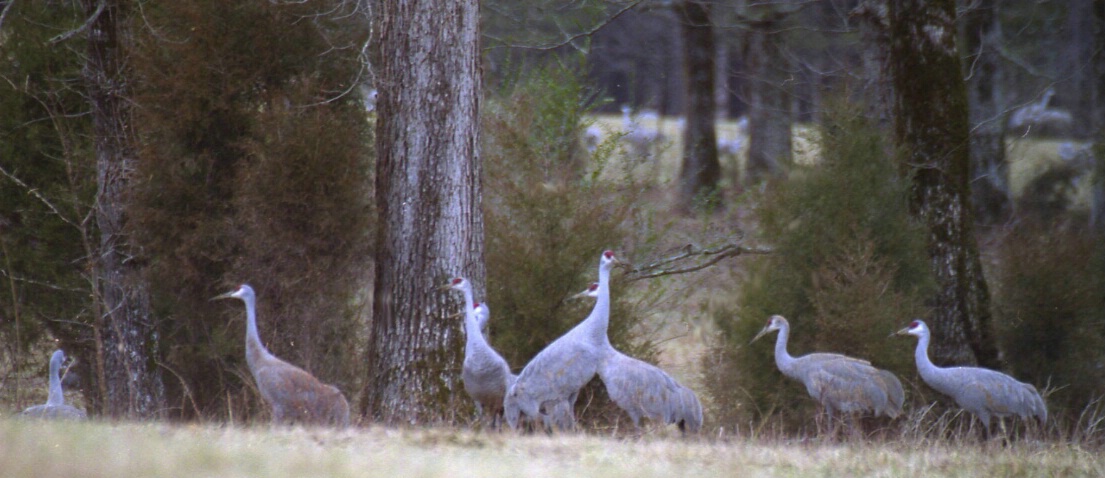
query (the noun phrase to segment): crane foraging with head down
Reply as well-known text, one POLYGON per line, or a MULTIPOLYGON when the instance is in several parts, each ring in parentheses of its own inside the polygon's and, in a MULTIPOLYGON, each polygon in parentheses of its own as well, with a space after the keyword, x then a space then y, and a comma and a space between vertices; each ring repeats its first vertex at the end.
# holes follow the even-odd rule
POLYGON ((458 277, 453 279, 441 288, 461 291, 464 298, 466 344, 462 372, 462 380, 466 391, 475 402, 477 410, 481 416, 488 414, 491 418, 492 425, 497 426, 503 410, 503 399, 508 388, 514 378, 505 359, 491 347, 481 330, 489 319, 488 306, 475 303, 471 283, 466 279, 458 277))
POLYGON ((791 356, 786 349, 789 335, 789 322, 781 315, 773 315, 766 326, 751 340, 754 341, 773 331, 779 331, 774 350, 776 365, 783 374, 802 383, 811 397, 823 407, 832 421, 834 413, 870 412, 877 416, 882 415, 893 418, 900 415, 904 399, 904 391, 898 378, 888 371, 873 367, 868 361, 831 353, 813 353, 798 357, 791 356))
MULTIPOLYGON (((640 429, 640 418, 646 418, 655 422, 667 424, 675 424, 684 432, 696 433, 700 430, 703 420, 701 403, 693 391, 677 382, 674 378, 658 367, 625 354, 611 347, 598 372, 611 400, 630 416, 635 428, 640 429)), ((588 288, 572 297, 587 297, 598 298, 598 283, 592 283, 588 288)))
POLYGON ((594 307, 587 318, 539 352, 524 368, 508 392, 504 402, 504 415, 511 428, 517 429, 522 414, 532 420, 541 419, 547 428, 573 429, 575 424, 573 407, 579 391, 584 386, 595 376, 610 347, 607 333, 610 306, 609 281, 611 270, 619 262, 612 251, 605 251, 600 255, 598 298, 594 307))
POLYGON ((307 372, 276 357, 265 348, 259 337, 256 315, 256 294, 248 284, 242 284, 238 289, 215 297, 211 300, 235 298, 245 302, 247 316, 246 345, 246 360, 262 397, 271 406, 274 420, 278 423, 297 423, 309 425, 332 425, 344 427, 349 425, 349 406, 343 394, 335 387, 323 383, 307 372))
POLYGON ((49 385, 48 398, 46 404, 31 406, 19 414, 24 417, 34 418, 53 419, 84 420, 87 416, 85 412, 69 405, 65 404, 64 395, 61 382, 60 371, 66 357, 63 351, 59 349, 52 354, 49 366, 49 385))
POLYGON ((1019 381, 1005 374, 985 368, 964 366, 956 367, 937 367, 929 360, 928 349, 931 334, 926 324, 919 320, 914 320, 909 326, 898 331, 895 335, 912 335, 919 338, 915 352, 915 359, 919 374, 924 382, 937 391, 953 398, 959 407, 963 408, 981 420, 985 428, 986 435, 990 436, 990 425, 991 417, 997 416, 1000 421, 1003 416, 1016 415, 1024 419, 1035 417, 1043 424, 1047 419, 1047 410, 1044 402, 1034 386, 1019 381))

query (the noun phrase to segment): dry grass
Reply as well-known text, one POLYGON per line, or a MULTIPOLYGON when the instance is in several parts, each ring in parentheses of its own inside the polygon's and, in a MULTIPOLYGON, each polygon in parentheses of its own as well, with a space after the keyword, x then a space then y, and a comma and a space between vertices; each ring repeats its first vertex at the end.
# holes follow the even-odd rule
POLYGON ((1092 453, 1075 446, 1022 443, 1007 447, 996 445, 955 446, 941 443, 908 442, 828 444, 741 439, 724 441, 639 438, 626 440, 584 435, 520 436, 511 433, 483 434, 451 429, 400 430, 377 427, 339 431, 310 429, 149 424, 57 423, 0 420, 0 468, 6 476, 42 476, 124 477, 143 476, 363 476, 402 477, 589 476, 625 477, 718 476, 1045 476, 1105 474, 1105 465, 1092 453))

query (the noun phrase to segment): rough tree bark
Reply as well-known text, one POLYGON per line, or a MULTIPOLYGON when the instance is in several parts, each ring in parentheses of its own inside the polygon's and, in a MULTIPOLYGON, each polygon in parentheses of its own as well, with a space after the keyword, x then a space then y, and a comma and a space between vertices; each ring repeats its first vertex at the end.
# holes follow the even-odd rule
POLYGON ((937 284, 937 291, 931 302, 932 314, 929 320, 934 336, 931 352, 935 361, 943 363, 972 364, 996 367, 998 360, 991 324, 989 293, 982 271, 977 242, 972 231, 969 176, 969 136, 967 94, 955 41, 955 0, 896 0, 889 3, 889 65, 893 88, 893 115, 896 144, 903 153, 902 164, 911 181, 910 211, 927 227, 929 253, 937 284))
POLYGON ((128 85, 122 46, 125 0, 84 0, 83 5, 90 21, 87 32, 87 58, 83 74, 90 100, 97 171, 96 222, 100 233, 99 256, 92 274, 98 310, 94 328, 97 356, 94 360, 100 395, 100 412, 114 418, 159 418, 165 410, 164 389, 160 370, 154 360, 159 347, 157 332, 151 312, 147 285, 136 261, 128 261, 131 251, 124 231, 131 171, 134 167, 133 139, 130 128, 130 113, 127 99, 128 85))
POLYGON ((379 215, 372 331, 367 353, 369 373, 363 404, 366 415, 386 423, 427 423, 447 418, 449 397, 459 393, 463 342, 459 321, 448 317, 457 311, 457 298, 436 289, 452 275, 462 274, 477 284, 484 283, 483 228, 481 209, 481 165, 478 148, 481 77, 479 58, 479 1, 385 0, 378 6, 374 57, 379 91, 378 102, 376 195, 379 215))
POLYGON ((1001 114, 1001 70, 999 63, 1000 24, 997 20, 994 0, 981 0, 972 4, 963 17, 967 52, 968 56, 964 66, 967 84, 970 123, 971 187, 975 218, 982 224, 995 224, 1005 219, 1011 211, 1011 196, 1009 186, 1009 168, 1005 153, 1004 130, 1005 115, 1001 114))
POLYGON ((787 72, 778 62, 785 62, 787 57, 778 43, 779 39, 773 35, 785 14, 778 12, 765 13, 759 20, 750 21, 746 44, 746 58, 750 74, 748 83, 749 105, 749 144, 745 183, 752 184, 782 173, 782 165, 792 163, 791 103, 788 92, 784 88, 787 72))
POLYGON ((710 7, 708 3, 694 0, 685 0, 675 5, 674 9, 682 30, 683 38, 685 73, 687 77, 685 120, 683 135, 683 153, 679 184, 678 208, 683 211, 703 208, 708 209, 721 203, 717 196, 721 170, 717 148, 715 82, 715 61, 716 51, 713 27, 710 20, 710 7))

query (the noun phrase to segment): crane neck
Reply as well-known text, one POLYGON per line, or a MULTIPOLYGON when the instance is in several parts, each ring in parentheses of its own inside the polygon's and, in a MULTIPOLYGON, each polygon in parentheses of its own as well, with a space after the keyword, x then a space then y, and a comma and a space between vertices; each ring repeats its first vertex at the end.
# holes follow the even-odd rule
POLYGON ((246 342, 246 353, 247 363, 251 370, 255 370, 256 364, 268 357, 273 356, 263 345, 259 337, 256 314, 255 297, 251 296, 246 296, 243 300, 246 306, 247 321, 246 342))
POLYGON ((935 373, 940 369, 931 362, 928 353, 928 349, 930 342, 930 333, 927 332, 919 336, 917 346, 915 350, 915 361, 920 375, 927 381, 935 373))
POLYGON ((62 355, 55 353, 51 359, 49 370, 49 386, 48 399, 46 404, 52 406, 59 406, 64 404, 64 396, 61 384, 60 371, 63 359, 62 355))
POLYGON ((475 304, 472 290, 470 285, 461 289, 464 297, 465 317, 466 351, 471 350, 471 347, 477 345, 484 340, 478 321, 475 310, 475 304))
POLYGON ((609 286, 610 268, 607 266, 600 266, 596 301, 591 313, 585 321, 589 324, 589 331, 590 339, 596 344, 607 348, 611 347, 608 336, 608 332, 610 309, 610 293, 609 286))
POLYGON ((789 337, 789 325, 784 323, 778 331, 775 347, 775 358, 776 364, 780 371, 786 374, 792 369, 795 359, 787 350, 787 344, 789 337))

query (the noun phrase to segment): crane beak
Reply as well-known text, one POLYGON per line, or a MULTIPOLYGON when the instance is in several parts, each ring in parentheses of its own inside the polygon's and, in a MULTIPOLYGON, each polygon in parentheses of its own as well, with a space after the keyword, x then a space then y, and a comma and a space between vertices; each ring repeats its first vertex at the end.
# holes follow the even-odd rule
POLYGON ((233 294, 237 291, 231 291, 211 298, 210 301, 213 301, 222 299, 233 298, 233 294))
POLYGON ((750 344, 754 342, 771 331, 768 327, 766 327, 760 331, 749 343, 750 344))
POLYGON ((909 335, 908 330, 909 332, 909 327, 906 327, 888 336, 888 338, 891 337, 902 335, 909 335))

